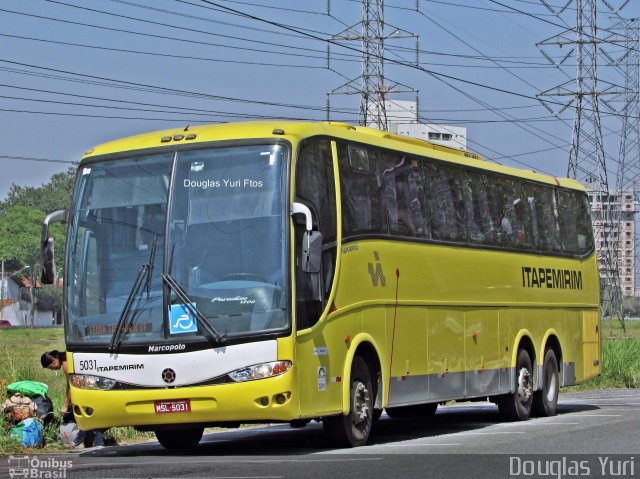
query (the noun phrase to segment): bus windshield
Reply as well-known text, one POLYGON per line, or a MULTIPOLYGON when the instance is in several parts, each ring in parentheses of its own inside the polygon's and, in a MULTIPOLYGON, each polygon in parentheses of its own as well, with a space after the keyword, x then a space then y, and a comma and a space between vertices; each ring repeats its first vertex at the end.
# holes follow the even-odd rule
POLYGON ((67 343, 108 344, 116 337, 122 346, 158 343, 200 341, 212 330, 225 337, 249 336, 288 328, 285 252, 285 232, 287 216, 285 209, 287 147, 273 144, 202 149, 95 162, 80 168, 68 242, 67 285, 67 343))

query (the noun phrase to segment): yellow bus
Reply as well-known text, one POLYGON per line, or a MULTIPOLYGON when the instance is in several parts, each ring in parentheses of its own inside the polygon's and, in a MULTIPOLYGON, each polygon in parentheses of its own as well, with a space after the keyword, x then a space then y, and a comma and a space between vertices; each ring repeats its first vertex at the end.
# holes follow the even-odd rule
POLYGON ((385 409, 390 417, 434 415, 438 404, 452 400, 491 399, 507 419, 524 420, 532 414, 555 415, 559 387, 586 380, 600 373, 599 283, 588 199, 580 183, 493 164, 474 154, 384 132, 346 124, 273 121, 188 127, 145 134, 103 144, 88 151, 80 163, 71 210, 49 214, 43 227, 43 281, 54 280, 53 244, 47 232, 50 221, 69 222, 65 262, 65 333, 73 411, 82 430, 127 426, 153 431, 167 449, 197 445, 206 426, 286 421, 295 427, 320 419, 329 438, 339 445, 356 446, 367 443, 373 423, 385 409))

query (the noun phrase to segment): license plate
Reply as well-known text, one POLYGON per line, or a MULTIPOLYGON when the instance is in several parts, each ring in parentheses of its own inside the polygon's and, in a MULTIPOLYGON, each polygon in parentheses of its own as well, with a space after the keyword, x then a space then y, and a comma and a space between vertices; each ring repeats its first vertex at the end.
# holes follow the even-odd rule
POLYGON ((191 412, 190 399, 183 399, 181 400, 173 400, 155 401, 154 404, 155 414, 175 413, 186 413, 191 412))

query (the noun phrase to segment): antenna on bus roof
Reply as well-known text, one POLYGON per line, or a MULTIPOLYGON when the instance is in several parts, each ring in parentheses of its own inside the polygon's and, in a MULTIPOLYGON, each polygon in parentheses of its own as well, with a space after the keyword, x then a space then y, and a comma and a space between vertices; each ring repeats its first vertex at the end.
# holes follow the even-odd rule
POLYGON ((187 132, 190 126, 191 125, 187 125, 183 131, 186 132, 187 132))

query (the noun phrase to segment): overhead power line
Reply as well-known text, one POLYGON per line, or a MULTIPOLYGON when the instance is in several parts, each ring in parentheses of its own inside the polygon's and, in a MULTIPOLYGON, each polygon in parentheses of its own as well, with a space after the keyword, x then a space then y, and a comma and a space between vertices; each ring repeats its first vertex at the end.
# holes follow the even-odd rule
POLYGON ((4 155, 0 154, 0 159, 17 160, 22 161, 45 162, 49 163, 72 164, 76 164, 76 162, 70 161, 60 160, 45 158, 39 158, 19 156, 8 155, 4 155))
MULTIPOLYGON (((481 83, 428 69, 416 64, 385 57, 380 57, 386 62, 423 72, 429 75, 443 79, 454 81, 492 91, 530 100, 537 100, 536 96, 519 92, 517 92, 494 86, 481 83)), ((327 43, 362 54, 362 51, 356 48, 328 38, 324 38, 317 35, 299 30, 295 27, 259 17, 224 6, 211 0, 198 0, 204 4, 209 5, 236 15, 281 28, 287 31, 299 33, 322 42, 327 43)), ((193 5, 191 2, 184 0, 174 0, 178 2, 193 5)), ((566 106, 558 101, 557 104, 566 106)), ((546 103, 553 103, 549 101, 546 103)))
MULTIPOLYGON (((294 46, 262 41, 252 41, 241 37, 214 33, 200 30, 179 27, 175 25, 167 24, 131 17, 127 17, 111 13, 75 6, 84 10, 92 10, 97 12, 155 25, 165 28, 169 27, 175 29, 190 31, 196 33, 230 39, 235 42, 240 41, 248 42, 254 44, 261 44, 294 50, 294 52, 267 50, 249 47, 243 47, 233 44, 225 44, 208 42, 189 38, 185 38, 149 33, 121 28, 112 27, 41 15, 0 8, 0 12, 40 19, 55 22, 108 31, 152 38, 207 46, 220 47, 260 53, 268 53, 298 57, 302 56, 300 51, 308 51, 314 53, 321 53, 322 55, 313 58, 320 58, 324 59, 324 50, 312 49, 300 46, 294 46)), ((349 57, 345 53, 341 55, 349 57)), ((355 58, 355 55, 350 55, 355 58)), ((73 6, 69 4, 64 5, 73 6)))
MULTIPOLYGON (((108 47, 71 42, 67 42, 48 39, 15 35, 0 33, 0 36, 10 38, 53 44, 99 50, 114 52, 151 56, 185 60, 193 60, 220 63, 224 63, 244 65, 294 68, 311 69, 327 69, 323 66, 275 63, 247 61, 193 56, 184 54, 175 54, 155 52, 108 47)), ((313 57, 298 55, 294 55, 306 58, 321 59, 325 59, 320 57, 313 57)), ((246 49, 250 50, 256 51, 252 49, 246 49)))

